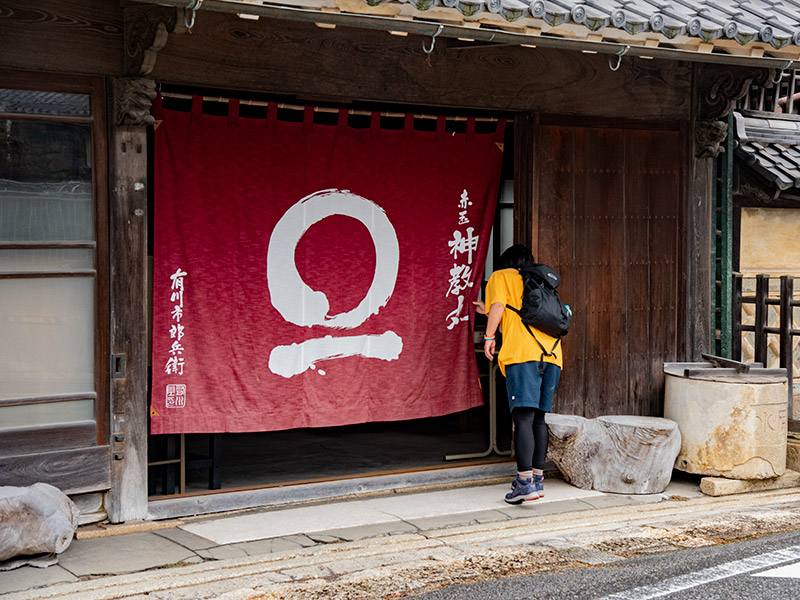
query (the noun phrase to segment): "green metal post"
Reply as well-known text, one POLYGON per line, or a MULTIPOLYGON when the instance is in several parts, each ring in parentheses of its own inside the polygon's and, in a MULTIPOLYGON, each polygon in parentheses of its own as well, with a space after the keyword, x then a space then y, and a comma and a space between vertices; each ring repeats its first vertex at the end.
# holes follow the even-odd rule
POLYGON ((715 351, 718 356, 732 358, 732 291, 733 281, 732 277, 733 215, 732 188, 734 143, 733 116, 731 112, 728 117, 728 132, 724 145, 724 151, 715 160, 715 185, 713 186, 714 218, 715 229, 714 242, 711 250, 715 276, 715 299, 712 318, 715 325, 715 351))
POLYGON ((732 325, 733 259, 732 255, 733 241, 733 170, 735 142, 734 137, 734 121, 732 111, 728 116, 728 132, 725 142, 725 150, 722 163, 725 164, 721 174, 720 215, 720 239, 718 255, 720 270, 720 355, 731 359, 732 345, 732 325))

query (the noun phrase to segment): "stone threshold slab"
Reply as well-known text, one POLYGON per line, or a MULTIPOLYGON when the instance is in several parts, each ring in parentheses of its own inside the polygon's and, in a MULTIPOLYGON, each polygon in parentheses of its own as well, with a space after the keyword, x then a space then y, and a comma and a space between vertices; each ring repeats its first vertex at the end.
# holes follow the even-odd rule
POLYGON ((700 480, 700 488, 703 493, 714 497, 752 492, 782 489, 800 487, 800 473, 794 471, 788 470, 782 475, 775 478, 760 480, 742 480, 730 479, 719 477, 705 477, 700 480))
MULTIPOLYGON (((204 522, 184 524, 179 528, 220 544, 228 544, 297 534, 398 522, 448 515, 464 514, 487 510, 509 508, 502 498, 509 489, 509 484, 494 485, 408 494, 399 494, 387 497, 326 503, 321 505, 268 510, 228 517, 217 518, 204 522)), ((605 495, 600 492, 578 489, 558 479, 548 479, 545 483, 546 497, 536 501, 537 505, 571 499, 592 498, 605 495)))

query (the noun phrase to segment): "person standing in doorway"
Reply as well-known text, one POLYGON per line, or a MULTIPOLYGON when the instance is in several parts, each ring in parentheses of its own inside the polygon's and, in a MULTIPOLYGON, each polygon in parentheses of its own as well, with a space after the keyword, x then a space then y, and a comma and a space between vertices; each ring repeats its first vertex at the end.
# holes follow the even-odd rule
POLYGON ((524 283, 518 269, 536 264, 531 251, 522 244, 510 246, 499 258, 501 268, 492 274, 487 284, 484 308, 488 319, 484 347, 485 356, 492 362, 496 353, 496 338, 498 330, 502 333, 502 343, 497 357, 500 369, 505 376, 510 410, 514 427, 514 447, 517 464, 517 474, 504 500, 512 505, 544 497, 543 472, 548 442, 548 432, 544 414, 552 410, 554 395, 559 382, 563 362, 560 343, 554 338, 533 327, 528 330, 517 313, 506 306, 521 309, 524 283), (541 348, 556 348, 548 355, 541 348))

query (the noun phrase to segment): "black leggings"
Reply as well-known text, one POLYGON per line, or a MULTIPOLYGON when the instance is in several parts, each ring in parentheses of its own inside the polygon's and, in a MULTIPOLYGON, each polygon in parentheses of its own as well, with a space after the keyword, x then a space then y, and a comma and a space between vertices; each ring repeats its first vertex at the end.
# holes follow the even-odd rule
POLYGON ((536 408, 526 407, 515 407, 512 412, 514 427, 514 445, 518 471, 528 471, 533 468, 544 469, 548 443, 548 431, 545 419, 545 412, 536 408))

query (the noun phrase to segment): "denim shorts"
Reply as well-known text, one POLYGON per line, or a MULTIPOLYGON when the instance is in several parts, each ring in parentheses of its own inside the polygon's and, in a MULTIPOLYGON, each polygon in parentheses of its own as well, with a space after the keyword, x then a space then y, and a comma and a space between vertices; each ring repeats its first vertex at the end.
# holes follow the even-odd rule
POLYGON ((528 362, 506 365, 506 384, 509 407, 512 411, 516 407, 529 407, 536 408, 545 412, 551 412, 552 408, 554 395, 560 379, 561 368, 551 363, 544 363, 543 373, 540 372, 541 362, 537 361, 528 362))

